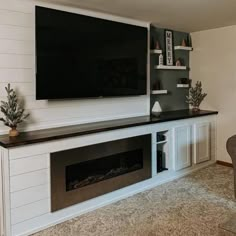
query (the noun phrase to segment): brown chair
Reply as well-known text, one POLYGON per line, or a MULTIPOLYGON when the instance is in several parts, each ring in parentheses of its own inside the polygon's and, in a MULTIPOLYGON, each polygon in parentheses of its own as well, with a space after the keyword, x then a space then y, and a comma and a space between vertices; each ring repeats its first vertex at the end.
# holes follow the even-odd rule
POLYGON ((227 152, 228 152, 232 160, 234 171, 234 178, 235 194, 235 199, 236 197, 236 135, 235 135, 231 137, 227 140, 226 149, 227 147, 227 152))

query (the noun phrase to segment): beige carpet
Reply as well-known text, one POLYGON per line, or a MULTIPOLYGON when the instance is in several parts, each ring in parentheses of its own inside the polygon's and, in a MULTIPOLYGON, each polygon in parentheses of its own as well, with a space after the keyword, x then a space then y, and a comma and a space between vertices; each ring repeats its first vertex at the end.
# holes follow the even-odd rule
POLYGON ((163 185, 118 202, 99 209, 76 218, 43 231, 34 236, 153 236, 178 235, 189 236, 194 235, 199 236, 218 235, 218 225, 231 217, 236 211, 236 202, 233 197, 233 168, 214 165, 199 171, 191 175, 163 185))

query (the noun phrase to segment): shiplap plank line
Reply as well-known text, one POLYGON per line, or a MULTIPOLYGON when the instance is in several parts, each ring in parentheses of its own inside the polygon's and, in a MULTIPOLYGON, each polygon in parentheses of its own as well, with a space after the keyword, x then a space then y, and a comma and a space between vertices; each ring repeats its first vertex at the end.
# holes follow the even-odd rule
POLYGON ((12 225, 37 217, 44 214, 49 213, 50 205, 50 199, 45 199, 26 205, 11 210, 11 221, 12 225))
MULTIPOLYGON (((35 80, 35 76, 34 69, 0 69, 0 83, 18 83, 31 82, 35 80)), ((3 95, 1 94, 0 94, 1 97, 3 95)))
POLYGON ((35 29, 28 28, 24 28, 16 26, 2 25, 0 25, 0 39, 10 39, 26 41, 31 41, 35 39, 34 30, 35 29))
POLYGON ((30 15, 33 11, 34 4, 32 2, 24 0, 0 0, 0 9, 2 10, 6 10, 15 12, 26 13, 30 13, 30 15))
MULTIPOLYGON (((124 115, 120 114, 108 116, 104 116, 100 117, 96 116, 96 114, 88 118, 82 119, 75 117, 76 118, 60 119, 56 118, 56 119, 52 121, 38 122, 31 118, 31 115, 28 120, 20 125, 18 129, 22 132, 29 131, 45 129, 72 125, 76 125, 85 123, 89 123, 102 121, 107 120, 121 119, 131 117, 135 117, 147 115, 145 112, 139 113, 131 111, 129 112, 131 113, 127 113, 124 115)), ((9 128, 5 126, 0 124, 0 134, 4 134, 8 133, 9 129, 9 128)), ((43 154, 41 153, 37 153, 36 155, 39 154, 43 154)), ((20 156, 24 158, 24 155, 20 156)))
POLYGON ((18 12, 8 10, 4 10, 0 9, 0 25, 9 25, 22 27, 26 27, 33 28, 34 24, 34 19, 33 14, 18 12))
MULTIPOLYGON (((93 106, 99 106, 100 108, 107 107, 108 107, 111 102, 111 98, 104 98, 99 100, 99 105, 96 98, 87 100, 88 99, 83 99, 63 100, 59 101, 61 102, 50 100, 36 100, 35 95, 29 95, 27 96, 18 96, 20 100, 24 100, 24 104, 26 109, 33 109, 31 110, 38 109, 45 109, 58 108, 71 107, 76 109, 80 109, 85 106, 87 107, 87 110, 90 106, 90 110, 93 106)), ((133 98, 126 98, 126 102, 133 104, 145 105, 145 99, 146 98, 142 97, 135 98, 137 97, 133 98)), ((112 104, 115 106, 119 106, 119 105, 123 106, 124 100, 125 99, 119 98, 115 98, 117 99, 112 99, 112 104)), ((7 97, 1 96, 0 95, 0 100, 5 100, 6 98, 7 97)), ((14 84, 17 86, 16 82, 14 84)), ((0 74, 1 76, 1 72, 0 70, 0 74)), ((0 79, 1 81, 1 77, 0 75, 0 79)), ((6 82, 5 85, 7 84, 6 82)))
POLYGON ((76 107, 63 107, 63 109, 60 107, 41 109, 34 109, 30 110, 31 114, 32 118, 33 116, 34 121, 40 122, 47 121, 52 121, 58 119, 60 116, 60 120, 72 118, 78 118, 82 120, 85 120, 89 118, 87 117, 105 117, 103 118, 115 116, 114 115, 114 111, 113 109, 115 105, 116 109, 116 113, 122 115, 124 115, 136 112, 142 112, 142 108, 140 108, 140 103, 134 103, 136 102, 132 103, 132 107, 130 106, 131 104, 115 104, 115 103, 104 106, 100 105, 94 106, 93 108, 89 107, 85 104, 81 104, 80 106, 76 107))
MULTIPOLYGON (((127 116, 135 113, 142 114, 143 110, 141 105, 145 106, 145 101, 131 99, 130 102, 123 103, 122 101, 116 100, 111 101, 102 103, 104 102, 100 101, 99 105, 95 99, 93 102, 89 101, 78 101, 73 104, 67 103, 65 102, 59 103, 47 101, 36 101, 32 95, 31 105, 29 110, 27 103, 27 96, 25 101, 27 110, 30 112, 32 120, 35 122, 44 122, 60 120, 73 119, 79 119, 84 122, 89 119, 97 119, 97 117, 101 117, 104 119, 114 116, 114 107, 116 107, 116 114, 127 117, 127 116), (42 108, 37 107, 37 103, 41 104, 42 108)), ((12 87, 16 89, 19 94, 34 94, 34 83, 14 84, 13 82, 12 87)), ((0 82, 0 94, 5 94, 4 87, 8 85, 6 83, 2 87, 0 82)))
POLYGON ((21 68, 30 69, 34 67, 34 56, 30 55, 16 55, 4 54, 0 54, 0 69, 3 68, 18 68, 23 69, 21 68))
POLYGON ((26 158, 24 158, 16 160, 11 160, 10 163, 10 176, 14 176, 23 174, 24 173, 35 171, 42 169, 46 169, 49 168, 49 164, 48 160, 49 156, 45 154, 43 155, 39 155, 26 158))
POLYGON ((44 170, 40 170, 33 172, 27 173, 15 176, 10 177, 10 190, 12 193, 18 191, 23 190, 28 188, 45 184, 47 184, 49 179, 49 169, 42 169, 44 170))
POLYGON ((14 40, 0 39, 0 54, 9 54, 26 55, 34 55, 34 42, 32 41, 20 41, 14 40))
POLYGON ((42 185, 26 189, 21 191, 15 192, 11 194, 11 207, 12 209, 16 208, 33 203, 41 200, 46 199, 50 197, 49 189, 49 185, 47 184, 43 185, 42 185))
MULTIPOLYGON (((34 95, 35 93, 35 85, 36 84, 28 82, 30 83, 11 83, 11 87, 16 90, 17 94, 20 96, 34 95)), ((6 95, 5 87, 9 84, 7 83, 1 83, 0 81, 0 93, 2 96, 6 95)))
MULTIPOLYGON (((54 107, 53 105, 48 102, 48 100, 36 100, 35 96, 18 96, 19 101, 23 101, 24 103, 24 107, 25 109, 30 111, 32 109, 43 109, 47 108, 54 107)), ((2 101, 6 100, 6 97, 2 96, 0 96, 0 101, 2 101)), ((55 107, 64 107, 63 104, 57 104, 56 102, 55 107)))

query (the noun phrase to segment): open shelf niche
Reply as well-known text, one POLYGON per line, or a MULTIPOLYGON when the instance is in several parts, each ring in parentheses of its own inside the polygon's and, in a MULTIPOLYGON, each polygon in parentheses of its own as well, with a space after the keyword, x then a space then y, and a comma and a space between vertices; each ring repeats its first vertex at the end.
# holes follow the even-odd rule
POLYGON ((168 131, 162 131, 156 133, 156 160, 157 174, 161 172, 166 171, 169 169, 168 156, 168 145, 169 147, 168 140, 168 131))
POLYGON ((181 78, 189 78, 189 58, 192 47, 187 47, 177 46, 182 44, 183 39, 189 39, 189 33, 173 31, 173 46, 174 62, 180 58, 183 62, 183 66, 175 66, 175 62, 173 66, 167 66, 165 56, 165 29, 160 28, 156 25, 152 24, 150 28, 150 43, 153 47, 151 48, 150 55, 150 96, 150 112, 156 100, 158 101, 163 111, 167 111, 185 109, 190 108, 186 102, 186 97, 188 94, 189 88, 180 89, 178 85, 181 78), (158 65, 159 61, 159 57, 158 53, 154 56, 152 54, 157 41, 158 41, 161 50, 164 58, 164 65, 158 65), (159 86, 156 85, 159 84, 159 86))

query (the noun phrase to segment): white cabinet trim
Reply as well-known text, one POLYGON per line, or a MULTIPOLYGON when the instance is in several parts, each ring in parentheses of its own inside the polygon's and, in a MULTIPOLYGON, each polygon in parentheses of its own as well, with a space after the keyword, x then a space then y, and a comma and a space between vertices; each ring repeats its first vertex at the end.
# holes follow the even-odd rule
POLYGON ((198 164, 205 161, 209 161, 210 160, 211 152, 210 154, 211 146, 211 123, 209 122, 205 122, 201 123, 198 123, 194 124, 194 135, 193 139, 195 144, 194 147, 194 163, 197 164, 198 164), (200 156, 201 154, 200 145, 202 144, 199 142, 205 142, 206 148, 205 147, 206 154, 205 152, 204 156, 200 156), (204 137, 204 140, 200 140, 200 130, 201 128, 205 128, 206 133, 206 137, 204 137))
POLYGON ((191 146, 192 140, 191 135, 192 131, 192 126, 190 125, 184 125, 174 128, 174 133, 173 137, 174 149, 173 147, 174 153, 174 170, 177 171, 191 166, 192 161, 191 150, 191 146), (178 132, 180 132, 182 131, 186 132, 186 136, 185 134, 182 138, 183 139, 187 138, 185 139, 187 140, 182 140, 185 142, 184 145, 180 146, 180 140, 179 140, 181 137, 178 136, 178 132), (181 156, 185 154, 183 153, 186 152, 186 162, 182 162, 181 158, 184 158, 181 156), (182 150, 178 150, 181 148, 182 150))

